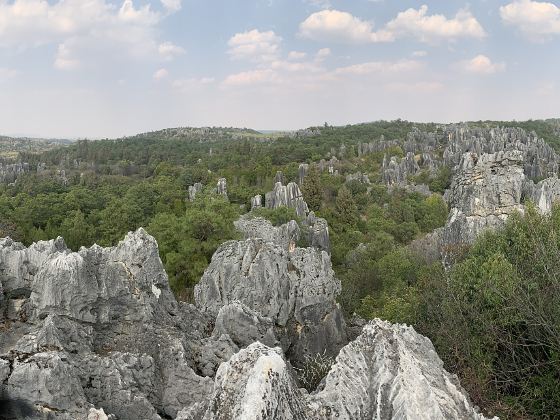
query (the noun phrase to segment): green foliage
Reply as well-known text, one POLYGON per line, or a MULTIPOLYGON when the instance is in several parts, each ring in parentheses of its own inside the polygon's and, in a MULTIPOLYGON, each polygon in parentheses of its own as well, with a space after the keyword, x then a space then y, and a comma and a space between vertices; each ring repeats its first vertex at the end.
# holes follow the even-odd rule
POLYGON ((217 247, 222 243, 238 236, 233 223, 239 216, 239 208, 222 197, 211 193, 200 193, 193 203, 189 203, 184 213, 178 216, 171 213, 158 213, 148 226, 148 232, 154 236, 158 242, 161 256, 170 280, 170 285, 177 294, 186 293, 186 297, 202 275, 217 247))
POLYGON ((310 210, 315 211, 319 210, 321 206, 323 199, 323 188, 321 184, 321 180, 319 172, 317 168, 313 167, 308 171, 301 188, 302 192, 308 205, 310 210))
POLYGON ((421 289, 418 324, 421 331, 431 337, 449 369, 459 374, 463 383, 479 403, 487 407, 496 406, 502 416, 528 416, 536 418, 550 418, 550 414, 560 412, 560 376, 560 308, 558 304, 560 300, 560 209, 555 208, 551 216, 543 216, 530 206, 524 217, 513 216, 502 231, 487 234, 480 238, 462 262, 456 264, 449 273, 424 279, 421 289))

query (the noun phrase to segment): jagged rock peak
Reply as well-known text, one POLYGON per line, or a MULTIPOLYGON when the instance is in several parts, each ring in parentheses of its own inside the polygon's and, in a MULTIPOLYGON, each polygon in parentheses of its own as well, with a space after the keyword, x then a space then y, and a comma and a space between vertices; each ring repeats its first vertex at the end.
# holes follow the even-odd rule
POLYGON ((299 187, 296 183, 292 182, 288 183, 285 187, 281 182, 276 182, 273 191, 266 193, 265 198, 265 208, 276 209, 280 207, 286 207, 293 208, 298 216, 304 218, 309 212, 308 206, 304 199, 301 191, 299 187))
POLYGON ((191 201, 191 202, 195 200, 197 194, 201 192, 203 189, 203 185, 199 182, 193 185, 188 187, 188 191, 189 201, 191 201))
POLYGON ((216 187, 217 194, 222 195, 226 198, 227 198, 227 180, 224 178, 220 178, 217 183, 217 189, 216 187))
MULTIPOLYGON (((113 413, 120 419, 160 419, 160 414, 174 417, 185 405, 203 402, 211 392, 211 379, 198 376, 191 366, 195 365, 194 356, 186 351, 185 337, 200 335, 189 326, 204 324, 204 316, 194 309, 189 311, 189 320, 183 318, 184 306, 179 305, 171 293, 154 238, 140 229, 130 233, 116 247, 102 248, 96 245, 73 252, 68 250, 61 239, 34 244, 28 248, 9 239, 1 240, 0 263, 4 297, 8 303, 0 302, 0 310, 17 306, 19 312, 0 334, 0 366, 1 370, 0 393, 9 400, 10 411, 19 410, 22 403, 30 413, 31 418, 39 418, 60 419, 86 419, 94 408, 103 408, 110 419, 113 413), (7 361, 9 368, 7 374, 3 371, 7 361), (24 304, 13 305, 16 301, 24 304)), ((196 347, 199 341, 193 339, 188 346, 196 347)))
POLYGON ((251 210, 256 209, 254 208, 259 208, 263 207, 262 199, 262 195, 259 194, 251 198, 251 210))
POLYGON ((271 242, 282 247, 284 250, 291 250, 295 249, 297 241, 300 239, 301 231, 297 222, 293 220, 279 226, 273 226, 271 222, 261 217, 253 217, 249 214, 239 218, 234 224, 237 230, 244 235, 245 239, 254 238, 260 238, 267 242, 271 242))
POLYGON ((456 378, 445 370, 429 339, 419 334, 411 327, 386 322, 377 319, 366 325, 359 337, 341 350, 320 391, 311 397, 312 418, 323 419, 359 420, 373 419, 485 419, 476 410, 456 378))
POLYGON ((410 327, 374 320, 365 326, 360 336, 342 349, 330 371, 316 392, 310 395, 298 388, 295 374, 279 349, 268 347, 260 343, 254 343, 234 356, 229 362, 222 364, 216 376, 214 391, 210 400, 204 408, 199 408, 199 418, 206 420, 228 419, 233 420, 282 420, 287 419, 314 420, 365 420, 374 419, 385 420, 460 419, 483 420, 484 416, 477 411, 456 378, 445 370, 429 339, 418 334, 410 327))
POLYGON ((336 354, 342 345, 346 343, 345 325, 340 309, 335 300, 340 292, 340 281, 335 277, 328 253, 312 248, 295 248, 291 252, 276 244, 260 239, 251 238, 244 241, 229 241, 219 247, 199 283, 195 286, 194 295, 196 304, 199 309, 216 316, 223 307, 234 302, 239 302, 262 317, 269 318, 278 328, 281 334, 280 340, 290 359, 300 361, 307 354, 326 351, 330 354, 336 354))

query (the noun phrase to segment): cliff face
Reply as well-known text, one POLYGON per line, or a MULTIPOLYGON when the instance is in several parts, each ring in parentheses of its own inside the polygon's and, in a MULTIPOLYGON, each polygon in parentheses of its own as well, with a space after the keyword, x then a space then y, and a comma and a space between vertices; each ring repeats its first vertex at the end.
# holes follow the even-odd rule
POLYGON ((347 345, 345 324, 335 299, 340 290, 327 253, 313 248, 286 249, 274 236, 268 239, 251 237, 242 241, 229 241, 218 249, 196 290, 196 306, 177 302, 171 294, 155 240, 140 228, 113 248, 92 247, 71 253, 60 239, 38 243, 27 248, 6 238, 0 242, 0 276, 2 327, 0 331, 0 384, 3 415, 7 418, 54 419, 275 419, 366 419, 378 412, 378 418, 480 418, 455 380, 445 372, 429 341, 408 328, 376 321, 366 327, 358 340, 347 345), (318 391, 310 395, 300 387, 292 363, 297 366, 309 355, 325 352, 337 356, 336 363, 318 391))

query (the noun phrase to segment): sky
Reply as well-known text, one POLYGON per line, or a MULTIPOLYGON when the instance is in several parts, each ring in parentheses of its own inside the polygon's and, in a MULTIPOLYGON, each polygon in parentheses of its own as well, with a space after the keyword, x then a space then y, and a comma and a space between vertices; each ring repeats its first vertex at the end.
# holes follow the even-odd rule
POLYGON ((423 1, 401 0, 0 0, 0 133, 7 135, 70 138, 111 138, 170 127, 187 126, 230 126, 263 129, 289 130, 327 123, 335 125, 399 118, 415 121, 453 122, 484 119, 521 119, 560 117, 560 0, 547 1, 519 0, 427 0, 423 1))

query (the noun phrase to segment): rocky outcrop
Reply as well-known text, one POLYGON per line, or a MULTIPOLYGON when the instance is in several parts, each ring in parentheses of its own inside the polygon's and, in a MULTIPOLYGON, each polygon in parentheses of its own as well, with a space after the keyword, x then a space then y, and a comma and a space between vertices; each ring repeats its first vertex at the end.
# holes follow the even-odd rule
POLYGON ((251 198, 251 210, 256 209, 254 208, 259 208, 263 207, 262 198, 262 196, 261 195, 257 195, 251 198))
POLYGON ((364 184, 368 184, 367 185, 371 184, 369 177, 366 173, 362 173, 359 172, 355 173, 346 175, 346 183, 354 181, 364 184))
POLYGON ((301 191, 299 187, 296 183, 292 182, 285 186, 280 182, 276 182, 273 191, 269 192, 265 195, 265 207, 271 209, 276 209, 280 207, 286 207, 293 208, 298 216, 299 217, 305 217, 309 211, 307 204, 304 199, 301 191))
POLYGON ((303 163, 299 165, 298 172, 298 183, 301 187, 303 184, 304 180, 307 175, 307 174, 309 171, 309 164, 305 164, 303 163))
POLYGON ((404 158, 400 159, 394 156, 390 158, 386 155, 384 157, 382 167, 382 178, 385 184, 389 186, 399 186, 408 184, 408 179, 416 174, 420 169, 413 153, 408 152, 404 158))
POLYGON ((358 419, 483 419, 484 417, 476 411, 456 377, 446 372, 429 339, 416 333, 412 327, 391 324, 380 320, 375 320, 365 326, 358 338, 342 349, 326 378, 319 392, 311 397, 312 418, 353 420, 358 419))
MULTIPOLYGON (((1 331, 0 350, 4 376, 6 363, 9 367, 7 378, 1 384, 3 396, 10 401, 24 401, 35 414, 30 418, 44 418, 49 411, 51 418, 86 419, 92 409, 101 407, 121 419, 160 419, 161 415, 173 416, 186 405, 204 400, 211 392, 212 380, 196 375, 194 357, 187 351, 186 340, 189 336, 194 344, 203 338, 198 331, 191 330, 181 305, 176 302, 169 288, 155 240, 140 229, 112 248, 90 247, 73 253, 65 247, 62 239, 37 243, 27 248, 8 239, 2 240, 0 254, 4 298, 9 302, 24 301, 19 307, 20 315, 1 331)), ((204 323, 204 315, 190 311, 195 325, 204 323)))
POLYGON ((27 248, 6 238, 1 242, 2 294, 4 301, 22 300, 21 316, 4 325, 0 333, 0 400, 4 417, 39 419, 157 419, 166 418, 203 420, 300 419, 357 419, 452 418, 481 419, 454 377, 446 373, 429 340, 415 333, 412 328, 375 321, 366 326, 358 339, 347 346, 345 322, 335 300, 340 290, 326 252, 311 248, 286 249, 274 242, 256 238, 227 242, 219 248, 195 291, 196 307, 176 302, 169 288, 154 239, 140 228, 113 248, 90 247, 71 253, 60 239, 38 243, 27 248), (311 395, 301 388, 293 364, 302 367, 306 356, 324 352, 338 358, 320 387, 311 395))
POLYGON ((4 183, 9 184, 13 183, 21 176, 26 173, 30 172, 30 167, 28 163, 18 163, 6 164, 0 163, 0 183, 4 183))
POLYGON ((278 349, 270 348, 258 342, 251 345, 234 356, 228 362, 221 365, 216 376, 215 386, 210 403, 202 419, 209 420, 229 419, 236 420, 276 420, 285 419, 304 420, 310 418, 307 413, 305 398, 298 388, 293 371, 284 358, 282 352, 278 349))
POLYGON ((302 361, 305 355, 326 351, 330 354, 336 354, 338 350, 346 341, 345 326, 340 310, 335 300, 340 291, 340 282, 336 279, 332 270, 329 255, 325 252, 310 248, 296 248, 291 252, 271 242, 267 242, 262 239, 248 239, 244 241, 231 241, 224 244, 216 251, 209 266, 194 291, 196 305, 201 310, 217 316, 221 308, 234 302, 239 302, 261 316, 271 319, 280 332, 278 337, 289 357, 295 361, 302 361))
POLYGON ((188 197, 191 202, 195 200, 197 194, 203 191, 203 185, 200 183, 196 183, 193 185, 188 187, 188 197))
POLYGON ((224 178, 220 178, 217 183, 217 189, 216 187, 217 194, 224 196, 227 200, 227 180, 224 178))
POLYGON ((299 388, 293 371, 280 350, 255 343, 241 351, 220 367, 211 399, 204 408, 198 407, 200 417, 205 420, 224 419, 265 420, 280 420, 287 419, 314 420, 421 419, 465 419, 480 420, 485 419, 474 407, 455 377, 446 372, 431 343, 428 339, 416 333, 413 328, 375 320, 365 326, 360 336, 353 342, 342 349, 330 371, 317 391, 310 395, 299 388))
POLYGON ((476 153, 477 155, 490 154, 502 151, 520 151, 523 157, 523 172, 529 179, 539 179, 546 178, 558 173, 559 165, 559 158, 551 147, 534 133, 528 133, 520 128, 483 128, 463 126, 450 126, 445 133, 448 139, 448 144, 444 152, 443 157, 445 164, 452 167, 460 163, 462 155, 467 152, 476 153))
POLYGON ((281 247, 286 250, 290 250, 294 249, 301 236, 301 230, 297 222, 293 220, 280 226, 273 226, 271 222, 261 217, 251 217, 251 215, 246 215, 234 222, 236 229, 242 233, 245 239, 256 238, 260 238, 267 242, 271 242, 281 247))

